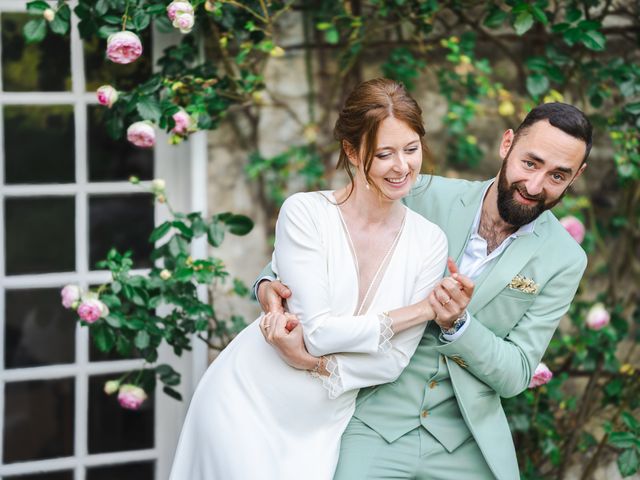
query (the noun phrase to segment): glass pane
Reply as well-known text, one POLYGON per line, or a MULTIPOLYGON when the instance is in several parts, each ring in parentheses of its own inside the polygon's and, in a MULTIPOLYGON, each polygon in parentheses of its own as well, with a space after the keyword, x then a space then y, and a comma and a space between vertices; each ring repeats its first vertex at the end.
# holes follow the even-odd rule
POLYGON ((154 462, 141 462, 139 463, 132 463, 114 466, 94 467, 88 468, 86 478, 86 480, 154 480, 154 462))
POLYGON ((89 416, 88 445, 89 453, 100 453, 141 449, 154 448, 154 418, 155 400, 152 392, 148 398, 137 411, 127 410, 119 406, 116 394, 109 396, 104 393, 103 388, 106 381, 118 378, 121 374, 116 373, 109 375, 92 376, 89 381, 89 416))
POLYGON ((4 440, 3 458, 5 463, 68 456, 73 455, 74 433, 74 378, 65 379, 12 382, 5 385, 4 440))
POLYGON ((115 247, 119 252, 123 253, 128 250, 133 250, 134 267, 139 268, 152 267, 149 258, 153 245, 147 241, 154 226, 154 211, 153 196, 148 194, 135 194, 105 197, 101 196, 94 196, 89 199, 90 249, 89 267, 94 269, 96 262, 105 259, 110 248, 115 247))
POLYGON ((2 49, 2 64, 3 86, 4 91, 71 91, 70 46, 69 35, 62 36, 49 34, 44 42, 27 45, 22 32, 24 24, 35 17, 25 13, 2 13, 0 17, 2 49))
POLYGON ((3 480, 74 480, 74 476, 73 471, 61 471, 57 472, 38 473, 16 476, 5 476, 3 480))
POLYGON ((89 106, 88 112, 89 181, 108 181, 127 180, 132 174, 143 180, 153 179, 153 149, 142 149, 134 146, 124 138, 115 141, 108 135, 105 124, 106 107, 98 106, 89 106))
POLYGON ((100 85, 110 84, 119 90, 130 90, 145 81, 152 74, 151 47, 151 29, 147 29, 140 36, 143 46, 143 54, 135 62, 124 65, 115 64, 105 59, 106 39, 99 39, 95 37, 90 40, 84 40, 84 56, 87 91, 95 91, 100 85))
POLYGON ((75 359, 75 323, 76 316, 74 312, 64 309, 60 303, 60 289, 40 289, 8 290, 5 297, 6 303, 5 368, 14 368, 38 366, 65 363, 73 363, 75 359))
POLYGON ((32 183, 69 183, 75 180, 74 118, 72 105, 56 105, 54 106, 4 106, 5 168, 5 182, 9 184, 32 183))
POLYGON ((75 271, 75 206, 73 197, 40 197, 38 198, 5 198, 6 275, 71 271, 75 271))

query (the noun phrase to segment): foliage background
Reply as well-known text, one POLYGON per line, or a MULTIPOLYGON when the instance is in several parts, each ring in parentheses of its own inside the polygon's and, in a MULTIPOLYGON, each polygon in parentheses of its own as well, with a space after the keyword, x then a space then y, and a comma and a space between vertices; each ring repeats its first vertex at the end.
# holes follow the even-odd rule
MULTIPOLYGON (((439 135, 430 137, 434 161, 425 167, 450 175, 485 178, 495 173, 497 165, 495 143, 504 129, 516 126, 531 107, 540 102, 558 100, 574 104, 588 113, 596 129, 595 144, 587 173, 556 211, 559 216, 574 215, 585 223, 588 233, 582 245, 589 255, 589 265, 576 300, 543 359, 555 373, 551 383, 504 402, 516 441, 523 478, 592 477, 598 466, 615 459, 622 476, 638 472, 640 444, 638 360, 640 263, 638 247, 640 238, 640 5, 634 1, 594 0, 570 1, 457 1, 381 0, 213 1, 195 0, 196 24, 193 32, 165 51, 153 75, 134 85, 122 78, 120 99, 108 113, 110 134, 117 137, 135 120, 150 120, 160 128, 173 128, 172 114, 181 106, 194 117, 199 129, 231 131, 244 176, 250 180, 251 202, 270 232, 283 198, 297 190, 322 188, 333 183, 337 146, 331 137, 332 121, 345 95, 361 80, 382 75, 402 80, 421 101, 428 125, 440 125, 439 135), (303 55, 304 67, 293 72, 306 89, 304 105, 291 101, 269 80, 269 67, 291 55, 303 55), (603 302, 613 318, 608 326, 596 332, 585 327, 585 315, 595 302, 603 302), (274 108, 294 131, 274 155, 272 144, 278 125, 263 128, 274 108)), ((206 234, 212 247, 220 246, 221 232, 247 233, 250 223, 232 213, 207 219, 174 211, 174 221, 154 231, 156 267, 145 277, 127 277, 126 258, 115 253, 102 265, 120 276, 104 289, 115 317, 91 325, 93 336, 103 349, 118 348, 118 340, 140 348, 152 366, 157 346, 167 340, 178 353, 191 345, 189 334, 195 331, 214 348, 221 349, 243 324, 241 318, 220 319, 213 307, 200 303, 193 292, 198 283, 210 284, 228 275, 219 258, 190 259, 187 248, 194 237, 206 234), (162 302, 175 306, 172 314, 159 320, 154 309, 162 302), (174 272, 170 285, 157 280, 162 267, 174 272), (130 321, 132 308, 140 322, 130 321), (166 327, 153 329, 160 320, 166 327)), ((168 1, 136 0, 80 0, 73 13, 63 0, 56 3, 56 18, 49 23, 41 16, 47 2, 29 2, 35 19, 24 28, 29 41, 49 41, 52 35, 68 35, 70 20, 75 14, 83 39, 103 45, 107 36, 125 27, 145 37, 153 27, 158 33, 174 30, 164 12, 168 1)), ((152 370, 169 388, 179 382, 179 374, 163 365, 152 370)), ((233 288, 246 296, 246 287, 237 281, 233 288)))

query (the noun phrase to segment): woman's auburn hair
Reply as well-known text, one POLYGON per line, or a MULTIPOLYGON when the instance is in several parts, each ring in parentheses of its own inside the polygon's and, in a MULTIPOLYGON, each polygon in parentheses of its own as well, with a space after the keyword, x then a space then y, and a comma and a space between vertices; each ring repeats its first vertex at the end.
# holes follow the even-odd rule
POLYGON ((424 158, 429 158, 429 152, 424 140, 425 130, 422 118, 422 110, 416 101, 407 91, 402 83, 386 78, 377 78, 360 83, 354 88, 347 98, 336 122, 334 128, 334 137, 340 144, 340 152, 336 169, 344 168, 353 186, 354 176, 352 166, 346 149, 351 149, 358 156, 362 155, 363 169, 366 180, 377 189, 376 185, 370 180, 369 173, 375 154, 379 127, 383 120, 392 117, 405 123, 419 135, 424 158))

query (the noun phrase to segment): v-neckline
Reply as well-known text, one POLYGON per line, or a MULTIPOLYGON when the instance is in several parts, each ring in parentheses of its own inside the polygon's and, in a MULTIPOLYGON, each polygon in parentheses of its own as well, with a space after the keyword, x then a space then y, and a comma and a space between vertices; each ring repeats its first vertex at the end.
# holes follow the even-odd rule
POLYGON ((354 311, 355 316, 367 314, 377 298, 381 286, 394 256, 396 250, 404 231, 408 213, 408 207, 404 206, 404 214, 401 225, 390 246, 385 255, 379 264, 365 292, 361 302, 360 301, 360 277, 359 264, 355 249, 348 227, 336 198, 335 191, 330 191, 331 195, 333 199, 348 247, 351 253, 352 264, 356 275, 357 288, 354 311), (377 284, 373 292, 370 291, 376 282, 377 284), (367 306, 365 312, 362 311, 364 306, 367 306), (371 294, 370 301, 367 305, 367 301, 371 294))

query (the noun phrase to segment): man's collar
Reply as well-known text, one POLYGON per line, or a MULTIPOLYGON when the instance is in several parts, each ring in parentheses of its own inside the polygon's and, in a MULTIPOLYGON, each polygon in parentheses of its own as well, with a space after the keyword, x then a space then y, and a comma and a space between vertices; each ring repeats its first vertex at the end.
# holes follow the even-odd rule
MULTIPOLYGON (((488 191, 491 186, 495 182, 495 178, 491 180, 487 181, 482 193, 480 202, 473 224, 472 223, 471 235, 477 235, 483 206, 488 191)), ((536 223, 540 216, 537 217, 537 218, 530 222, 526 224, 519 227, 514 233, 509 235, 515 238, 527 234, 534 233, 536 223)))

